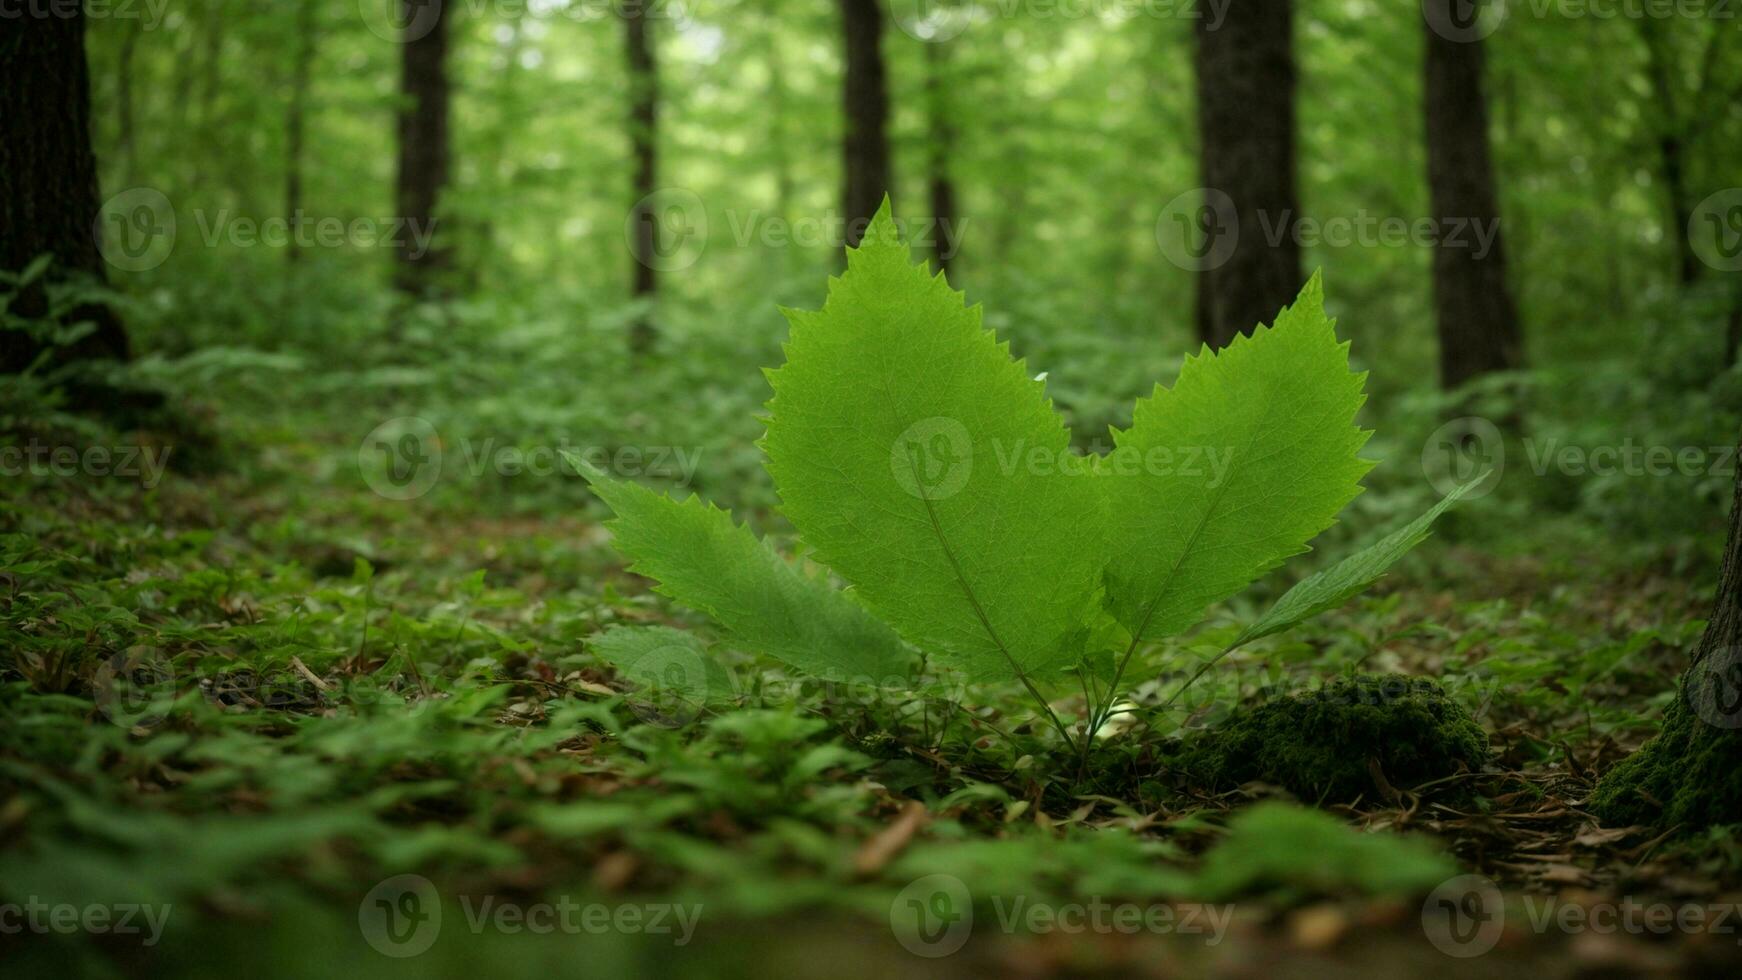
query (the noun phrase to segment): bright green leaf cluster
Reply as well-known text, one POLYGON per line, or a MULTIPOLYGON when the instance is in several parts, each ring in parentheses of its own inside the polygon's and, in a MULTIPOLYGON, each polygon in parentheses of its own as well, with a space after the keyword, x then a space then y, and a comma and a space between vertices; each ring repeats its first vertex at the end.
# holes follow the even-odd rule
MULTIPOLYGON (((737 644, 822 677, 886 680, 907 673, 912 660, 902 641, 973 680, 1018 679, 1045 705, 1040 689, 1088 662, 1111 664, 1086 672, 1106 686, 1105 700, 1091 706, 1091 723, 1109 713, 1123 669, 1139 645, 1187 630, 1211 608, 1306 547, 1358 492, 1369 463, 1357 455, 1369 434, 1355 424, 1365 377, 1348 369, 1348 345, 1337 340, 1316 275, 1275 321, 1221 350, 1188 357, 1176 383, 1141 401, 1107 457, 1078 456, 1039 379, 982 325, 980 310, 911 258, 885 203, 819 311, 786 311, 792 328, 784 366, 768 374, 774 392, 763 447, 787 517, 818 559, 851 587, 844 593, 794 568, 723 512, 694 500, 681 503, 583 467, 595 490, 617 514, 611 525, 620 550, 669 597, 712 616, 737 644)), ((1426 535, 1429 523, 1465 491, 1459 490, 1415 522, 1294 588, 1234 645, 1286 629, 1357 594, 1426 535)))

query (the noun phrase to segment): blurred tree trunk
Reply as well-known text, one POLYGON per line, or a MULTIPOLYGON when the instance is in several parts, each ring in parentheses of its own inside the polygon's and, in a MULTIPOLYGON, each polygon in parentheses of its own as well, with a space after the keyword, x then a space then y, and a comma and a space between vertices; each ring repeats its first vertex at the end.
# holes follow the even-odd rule
MULTIPOLYGON (((652 212, 652 196, 657 188, 658 82, 655 52, 649 36, 648 3, 630 0, 622 8, 626 31, 630 92, 629 130, 634 164, 633 186, 634 210, 631 220, 634 231, 634 259, 632 297, 651 303, 657 292, 656 261, 656 217, 652 212)), ((633 353, 643 353, 652 348, 657 332, 650 312, 645 311, 631 324, 630 347, 633 353)))
MULTIPOLYGON (((84 46, 85 14, 76 6, 71 16, 8 18, 0 23, 0 125, 0 271, 16 275, 45 253, 53 257, 46 273, 14 298, 10 312, 26 318, 42 318, 50 312, 45 283, 82 278, 104 283, 107 271, 97 238, 100 208, 97 170, 90 139, 89 78, 84 46)), ((128 339, 120 319, 104 304, 85 304, 65 314, 65 323, 92 322, 96 329, 59 352, 58 361, 128 358, 128 339)), ((0 331, 0 370, 16 374, 30 367, 45 347, 19 330, 0 331)))
MULTIPOLYGON (((511 194, 515 171, 508 149, 514 136, 523 126, 523 102, 520 80, 524 70, 522 59, 526 45, 525 10, 504 10, 507 31, 497 34, 497 55, 503 67, 494 77, 495 85, 488 98, 495 114, 479 143, 479 173, 492 194, 511 194)), ((505 248, 495 214, 487 212, 469 215, 466 230, 474 248, 461 247, 461 253, 468 258, 464 263, 465 288, 470 292, 478 287, 505 248)))
POLYGON ((783 220, 788 219, 795 191, 795 181, 789 145, 789 101, 785 61, 780 48, 779 40, 783 22, 777 14, 769 13, 762 26, 763 53, 769 75, 767 92, 769 152, 775 177, 775 213, 783 220))
POLYGON ((1700 264, 1687 231, 1693 208, 1688 184, 1685 134, 1674 93, 1669 53, 1654 21, 1650 18, 1641 18, 1638 22, 1646 54, 1647 71, 1655 103, 1653 114, 1661 175, 1664 182, 1671 225, 1667 238, 1677 243, 1678 279, 1683 284, 1694 282, 1699 276, 1700 264))
MULTIPOLYGON (((1451 391, 1484 374, 1518 368, 1523 360, 1521 329, 1507 279, 1496 187, 1490 152, 1487 109, 1483 89, 1483 51, 1480 41, 1451 41, 1427 25, 1425 67, 1425 116, 1430 200, 1440 239, 1434 250, 1432 283, 1440 352, 1441 385, 1451 391), (1493 236, 1486 247, 1479 244, 1478 229, 1493 236)), ((1466 0, 1432 0, 1450 6, 1466 0)))
POLYGON ((201 20, 203 34, 200 72, 199 113, 198 131, 201 145, 194 154, 189 180, 190 186, 205 187, 209 162, 212 158, 218 129, 217 102, 222 83, 221 58, 225 40, 223 13, 223 4, 214 0, 201 20))
POLYGON ((1219 214, 1215 234, 1235 237, 1227 260, 1199 273, 1197 320, 1202 341, 1220 349, 1240 333, 1250 334, 1259 322, 1270 322, 1280 309, 1293 301, 1302 283, 1300 248, 1291 228, 1299 218, 1296 172, 1295 65, 1292 55, 1292 0, 1233 0, 1220 27, 1211 30, 1205 17, 1196 23, 1196 62, 1201 178, 1205 187, 1225 194, 1232 203, 1232 214, 1219 214))
POLYGON ((889 110, 885 68, 881 46, 883 20, 878 0, 841 0, 845 47, 843 164, 844 174, 842 202, 848 247, 856 246, 885 194, 890 193, 890 152, 886 129, 889 110))
POLYGON ((118 150, 120 157, 120 185, 125 188, 133 186, 137 155, 135 123, 135 108, 133 90, 134 56, 143 21, 135 18, 129 26, 118 53, 116 66, 117 76, 116 98, 118 105, 118 150))
POLYGON ((438 296, 448 257, 446 250, 431 243, 439 240, 434 224, 440 195, 449 182, 451 164, 449 130, 450 88, 445 66, 451 5, 437 0, 399 0, 400 21, 404 26, 401 47, 402 64, 401 103, 398 118, 398 168, 395 217, 404 221, 396 248, 395 287, 410 296, 438 296), (428 244, 427 250, 420 250, 420 240, 428 244))
MULTIPOLYGON (((284 212, 287 221, 296 222, 303 207, 303 189, 306 109, 312 65, 316 47, 315 0, 297 0, 296 15, 296 34, 297 44, 293 57, 291 88, 286 117, 286 167, 284 212)), ((287 249, 287 261, 294 267, 302 258, 300 247, 293 241, 287 249)))
POLYGON ((1676 827, 1687 833, 1742 819, 1742 474, 1739 470, 1715 605, 1691 662, 1678 681, 1678 697, 1668 706, 1660 733, 1604 776, 1591 800, 1591 808, 1610 823, 1676 827))
POLYGON ((928 131, 928 183, 935 257, 939 271, 949 274, 957 232, 957 207, 955 186, 950 174, 956 139, 956 131, 948 97, 947 54, 943 43, 923 43, 926 54, 926 104, 928 131))

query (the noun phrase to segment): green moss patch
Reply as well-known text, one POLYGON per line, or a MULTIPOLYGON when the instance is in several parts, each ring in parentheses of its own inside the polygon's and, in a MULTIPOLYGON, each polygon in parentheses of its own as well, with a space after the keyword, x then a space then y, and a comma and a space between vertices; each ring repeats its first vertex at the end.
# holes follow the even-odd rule
MULTIPOLYGON (((1608 823, 1674 827, 1689 831, 1742 822, 1742 731, 1733 705, 1718 703, 1709 683, 1711 675, 1696 669, 1683 676, 1680 695, 1667 711, 1661 732, 1604 776, 1590 802, 1590 808, 1608 823)), ((1726 657, 1726 667, 1736 661, 1733 652, 1726 657)))
POLYGON ((1195 787, 1224 791, 1254 780, 1276 784, 1308 802, 1350 802, 1359 798, 1378 800, 1431 781, 1482 767, 1491 757, 1487 737, 1466 710, 1448 697, 1436 682, 1423 678, 1368 674, 1337 681, 1315 691, 1286 696, 1235 716, 1218 727, 1191 734, 1167 763, 1173 774, 1195 787))

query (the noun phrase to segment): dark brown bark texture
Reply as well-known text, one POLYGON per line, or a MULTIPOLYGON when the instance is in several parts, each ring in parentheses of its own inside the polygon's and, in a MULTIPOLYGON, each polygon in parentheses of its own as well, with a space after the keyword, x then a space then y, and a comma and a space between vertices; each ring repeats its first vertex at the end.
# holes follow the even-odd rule
MULTIPOLYGON (((14 300, 12 312, 27 317, 42 317, 50 309, 42 283, 84 277, 104 283, 107 269, 98 244, 99 191, 96 164, 90 144, 89 77, 84 48, 85 16, 75 8, 71 16, 0 18, 0 196, 0 270, 17 274, 43 253, 54 256, 46 277, 14 300)), ((97 328, 59 355, 66 360, 102 358, 125 359, 129 353, 127 336, 117 315, 103 305, 84 305, 66 315, 68 322, 92 321, 97 328)), ((42 353, 40 347, 20 331, 0 331, 0 369, 11 374, 24 370, 42 353)))
POLYGON ((957 234, 957 202, 955 185, 950 173, 950 162, 956 142, 956 131, 947 96, 945 47, 940 44, 927 44, 926 48, 927 62, 926 90, 928 122, 928 185, 937 269, 947 275, 950 271, 957 234))
MULTIPOLYGON (((638 298, 651 297, 657 292, 656 259, 655 254, 656 216, 652 214, 650 196, 655 193, 657 185, 658 82, 656 56, 650 39, 647 4, 631 1, 623 9, 631 94, 629 124, 633 163, 633 192, 636 212, 632 217, 634 240, 632 295, 638 298)), ((641 316, 631 327, 630 345, 632 350, 642 352, 652 347, 656 330, 649 316, 641 316)))
MULTIPOLYGON (((396 188, 396 216, 412 227, 435 230, 439 199, 450 178, 451 160, 449 122, 451 92, 446 67, 451 3, 440 0, 400 0, 401 23, 407 25, 401 45, 402 66, 401 103, 398 119, 398 174, 396 188)), ((411 295, 430 296, 440 293, 440 276, 448 265, 449 255, 439 244, 420 252, 415 237, 409 230, 403 232, 396 248, 395 286, 411 295)), ((439 233, 427 240, 440 243, 439 233)))
POLYGON ((1217 349, 1268 321, 1293 300, 1302 283, 1300 248, 1289 227, 1299 218, 1296 169, 1295 68, 1291 0, 1232 0, 1219 27, 1211 29, 1206 18, 1196 21, 1196 58, 1201 178, 1205 187, 1226 194, 1233 212, 1220 214, 1215 234, 1237 236, 1226 260, 1199 273, 1197 322, 1201 340, 1217 349))
POLYGON ((877 0, 841 0, 845 48, 843 164, 844 172, 842 202, 848 246, 856 246, 885 194, 891 193, 891 169, 887 127, 889 108, 886 73, 882 50, 883 16, 877 0))
MULTIPOLYGON (((1480 41, 1449 40, 1429 26, 1425 28, 1425 122, 1431 209, 1439 236, 1432 263, 1432 288, 1440 350, 1441 387, 1451 391, 1484 374, 1515 369, 1523 365, 1521 327, 1508 283, 1483 84, 1484 56, 1480 41), (1474 230, 1491 229, 1492 240, 1484 247, 1474 230)), ((1435 0, 1449 6, 1465 0, 1435 0)))
POLYGON ((1742 822, 1742 476, 1739 472, 1715 605, 1691 662, 1678 683, 1678 697, 1668 706, 1660 733, 1604 776, 1590 802, 1590 808, 1611 823, 1673 827, 1689 833, 1713 826, 1742 822))

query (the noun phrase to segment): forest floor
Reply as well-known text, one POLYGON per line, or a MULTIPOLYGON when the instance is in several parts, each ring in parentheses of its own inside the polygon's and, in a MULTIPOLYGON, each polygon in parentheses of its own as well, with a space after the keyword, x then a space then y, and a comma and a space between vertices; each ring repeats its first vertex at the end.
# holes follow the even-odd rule
MULTIPOLYGON (((1742 959, 1742 834, 1723 830, 1693 837, 1602 825, 1581 808, 1598 775, 1651 734, 1706 612, 1710 578, 1663 563, 1621 569, 1560 541, 1500 554, 1441 537, 1370 596, 1287 637, 1229 659, 1183 701, 1098 744, 1095 774, 1082 781, 1010 690, 975 709, 819 692, 737 662, 738 707, 691 717, 651 704, 586 650, 588 638, 616 621, 703 628, 622 569, 576 484, 561 516, 494 512, 488 501, 419 507, 383 498, 296 438, 282 437, 242 472, 169 473, 156 488, 43 474, 8 477, 0 504, 0 606, 8 647, 0 674, 0 902, 37 904, 46 924, 0 937, 7 975, 196 975, 245 969, 270 975, 628 973, 685 968, 702 974, 859 976, 1098 973, 1351 976, 1385 972, 1545 977, 1706 972, 1731 976, 1742 959), (1496 761, 1482 773, 1324 809, 1242 807, 1287 793, 1257 784, 1217 793, 1174 779, 1156 759, 1176 734, 1356 669, 1435 677, 1490 733, 1496 761), (55 925, 53 909, 111 909, 115 923, 55 925), (118 927, 124 910, 161 914, 161 935, 118 927)), ((1155 655, 1135 700, 1153 707, 1215 647, 1219 619, 1155 655)))

